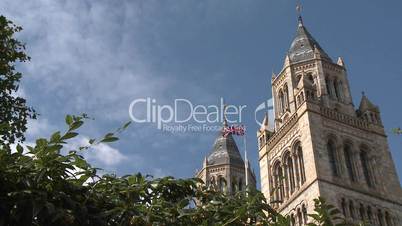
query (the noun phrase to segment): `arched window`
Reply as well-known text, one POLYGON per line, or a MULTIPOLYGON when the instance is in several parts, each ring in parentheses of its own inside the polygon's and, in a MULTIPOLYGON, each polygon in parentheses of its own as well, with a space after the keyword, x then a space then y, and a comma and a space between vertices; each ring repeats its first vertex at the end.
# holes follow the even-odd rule
POLYGON ((232 188, 232 193, 235 193, 237 190, 237 183, 235 178, 232 178, 232 186, 231 184, 232 188))
POLYGON ((284 193, 283 182, 283 174, 281 165, 279 162, 275 164, 274 172, 275 176, 275 188, 276 200, 274 201, 282 202, 283 200, 284 193))
POLYGON ((285 159, 287 166, 289 181, 290 191, 291 195, 295 190, 295 178, 293 166, 293 161, 290 155, 287 155, 287 157, 285 157, 285 159))
POLYGON ((294 226, 295 226, 295 219, 294 214, 291 214, 291 225, 294 226))
POLYGON ((338 87, 337 86, 338 82, 339 81, 335 80, 333 82, 335 94, 335 97, 339 99, 339 95, 340 96, 338 91, 338 87))
POLYGON ((378 223, 379 221, 379 226, 384 226, 383 217, 383 215, 380 209, 378 209, 377 213, 378 223))
POLYGON ((363 172, 366 182, 369 187, 371 187, 373 186, 371 178, 370 179, 369 166, 367 152, 363 150, 361 150, 360 153, 360 158, 363 172))
POLYGON ((209 183, 209 187, 210 189, 214 189, 216 187, 215 178, 212 176, 209 183))
POLYGON ((367 215, 369 223, 373 223, 373 218, 372 213, 370 205, 367 209, 367 215))
POLYGON ((360 220, 363 221, 365 220, 365 210, 363 204, 360 204, 359 212, 360 216, 360 220))
POLYGON ((354 219, 355 219, 354 208, 353 200, 352 202, 350 199, 349 203, 349 207, 350 217, 354 219))
POLYGON ((391 217, 388 211, 386 211, 385 214, 386 225, 389 226, 393 226, 391 217))
POLYGON ((241 177, 239 180, 238 189, 240 191, 244 190, 243 189, 243 185, 241 177))
POLYGON ((284 87, 284 110, 286 111, 289 107, 289 93, 287 84, 285 84, 284 87))
POLYGON ((296 146, 296 150, 298 162, 299 169, 300 175, 301 184, 302 184, 306 181, 304 165, 304 161, 302 148, 300 144, 300 142, 298 142, 296 146))
POLYGON ((340 101, 344 101, 344 92, 343 85, 342 81, 338 81, 337 85, 336 89, 337 87, 338 98, 340 101))
POLYGON ((226 181, 223 177, 219 177, 219 189, 221 192, 225 192, 226 191, 226 187, 227 185, 226 181))
POLYGON ((342 212, 345 218, 347 216, 346 205, 345 199, 343 198, 342 197, 341 204, 342 212))
POLYGON ((345 144, 344 147, 344 154, 345 162, 348 174, 351 181, 356 181, 356 178, 354 174, 353 167, 353 158, 350 146, 349 144, 345 144))
POLYGON ((305 205, 303 203, 302 207, 302 211, 303 215, 304 224, 307 224, 308 218, 307 210, 305 205))
POLYGON ((284 95, 282 90, 280 90, 278 95, 279 99, 279 101, 278 105, 280 114, 284 113, 285 104, 284 103, 284 95))
POLYGON ((298 225, 301 226, 303 225, 303 221, 302 214, 300 210, 301 209, 297 209, 297 215, 298 221, 298 225))
POLYGON ((330 139, 327 144, 328 155, 329 157, 329 161, 331 168, 332 174, 335 176, 339 176, 339 173, 337 168, 336 153, 336 146, 333 140, 330 139))

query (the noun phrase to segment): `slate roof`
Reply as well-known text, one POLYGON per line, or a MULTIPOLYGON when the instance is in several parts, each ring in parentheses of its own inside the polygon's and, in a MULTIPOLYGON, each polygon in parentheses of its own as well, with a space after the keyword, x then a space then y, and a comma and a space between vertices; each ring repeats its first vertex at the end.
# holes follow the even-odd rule
POLYGON ((288 52, 288 54, 292 63, 295 63, 311 59, 315 58, 314 57, 314 54, 315 48, 321 56, 323 58, 331 62, 333 61, 331 59, 321 47, 317 41, 314 38, 308 31, 304 25, 300 16, 297 30, 296 35, 294 39, 288 52))
POLYGON ((225 137, 223 136, 222 132, 220 132, 214 143, 214 146, 207 159, 208 163, 208 165, 227 164, 231 164, 240 166, 244 166, 244 162, 241 156, 238 148, 234 139, 232 135, 230 134, 225 137))

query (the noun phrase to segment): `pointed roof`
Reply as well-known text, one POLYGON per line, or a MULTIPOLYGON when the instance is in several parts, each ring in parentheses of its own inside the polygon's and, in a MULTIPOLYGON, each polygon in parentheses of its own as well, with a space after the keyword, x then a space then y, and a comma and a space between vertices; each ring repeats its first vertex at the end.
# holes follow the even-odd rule
POLYGON ((367 97, 363 91, 362 96, 362 97, 359 108, 359 111, 363 113, 364 112, 368 110, 375 111, 379 112, 378 106, 374 105, 367 97))
POLYGON ((299 17, 299 21, 297 30, 296 35, 292 43, 288 53, 290 59, 293 63, 311 59, 315 58, 314 57, 314 52, 319 53, 322 59, 323 58, 332 62, 330 58, 326 53, 321 47, 319 44, 308 31, 304 25, 301 17, 299 17))
POLYGON ((244 162, 241 156, 238 148, 234 139, 232 135, 230 134, 225 137, 222 132, 220 132, 214 143, 214 146, 207 159, 208 165, 227 164, 232 164, 242 166, 244 166, 244 162))

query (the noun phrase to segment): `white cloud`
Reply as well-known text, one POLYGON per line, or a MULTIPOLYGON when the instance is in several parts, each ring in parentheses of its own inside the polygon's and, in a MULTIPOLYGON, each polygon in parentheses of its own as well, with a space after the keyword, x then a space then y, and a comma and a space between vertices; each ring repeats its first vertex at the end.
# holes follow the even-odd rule
MULTIPOLYGON (((101 143, 93 146, 88 150, 83 151, 82 153, 86 160, 92 163, 95 163, 95 166, 100 168, 104 167, 108 168, 115 166, 129 159, 128 157, 121 153, 118 149, 114 148, 109 145, 105 143, 101 143)), ((73 149, 77 149, 82 146, 87 146, 89 143, 89 138, 84 136, 72 141, 67 147, 73 149)))

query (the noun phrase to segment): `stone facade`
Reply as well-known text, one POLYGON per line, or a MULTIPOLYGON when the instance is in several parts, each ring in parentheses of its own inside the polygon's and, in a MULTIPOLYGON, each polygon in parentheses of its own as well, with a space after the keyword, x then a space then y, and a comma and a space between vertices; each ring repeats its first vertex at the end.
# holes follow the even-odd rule
POLYGON ((272 76, 272 89, 275 113, 274 129, 269 129, 267 115, 261 128, 257 133, 259 152, 259 160, 262 192, 275 208, 283 214, 290 215, 294 225, 305 225, 308 221, 307 212, 312 212, 314 207, 313 199, 320 196, 339 208, 344 215, 351 221, 365 220, 374 225, 395 226, 402 225, 402 191, 389 148, 386 135, 381 120, 379 109, 363 94, 359 108, 356 110, 353 104, 345 65, 341 57, 335 64, 307 30, 300 17, 295 39, 286 57, 283 68, 279 74, 272 76))

